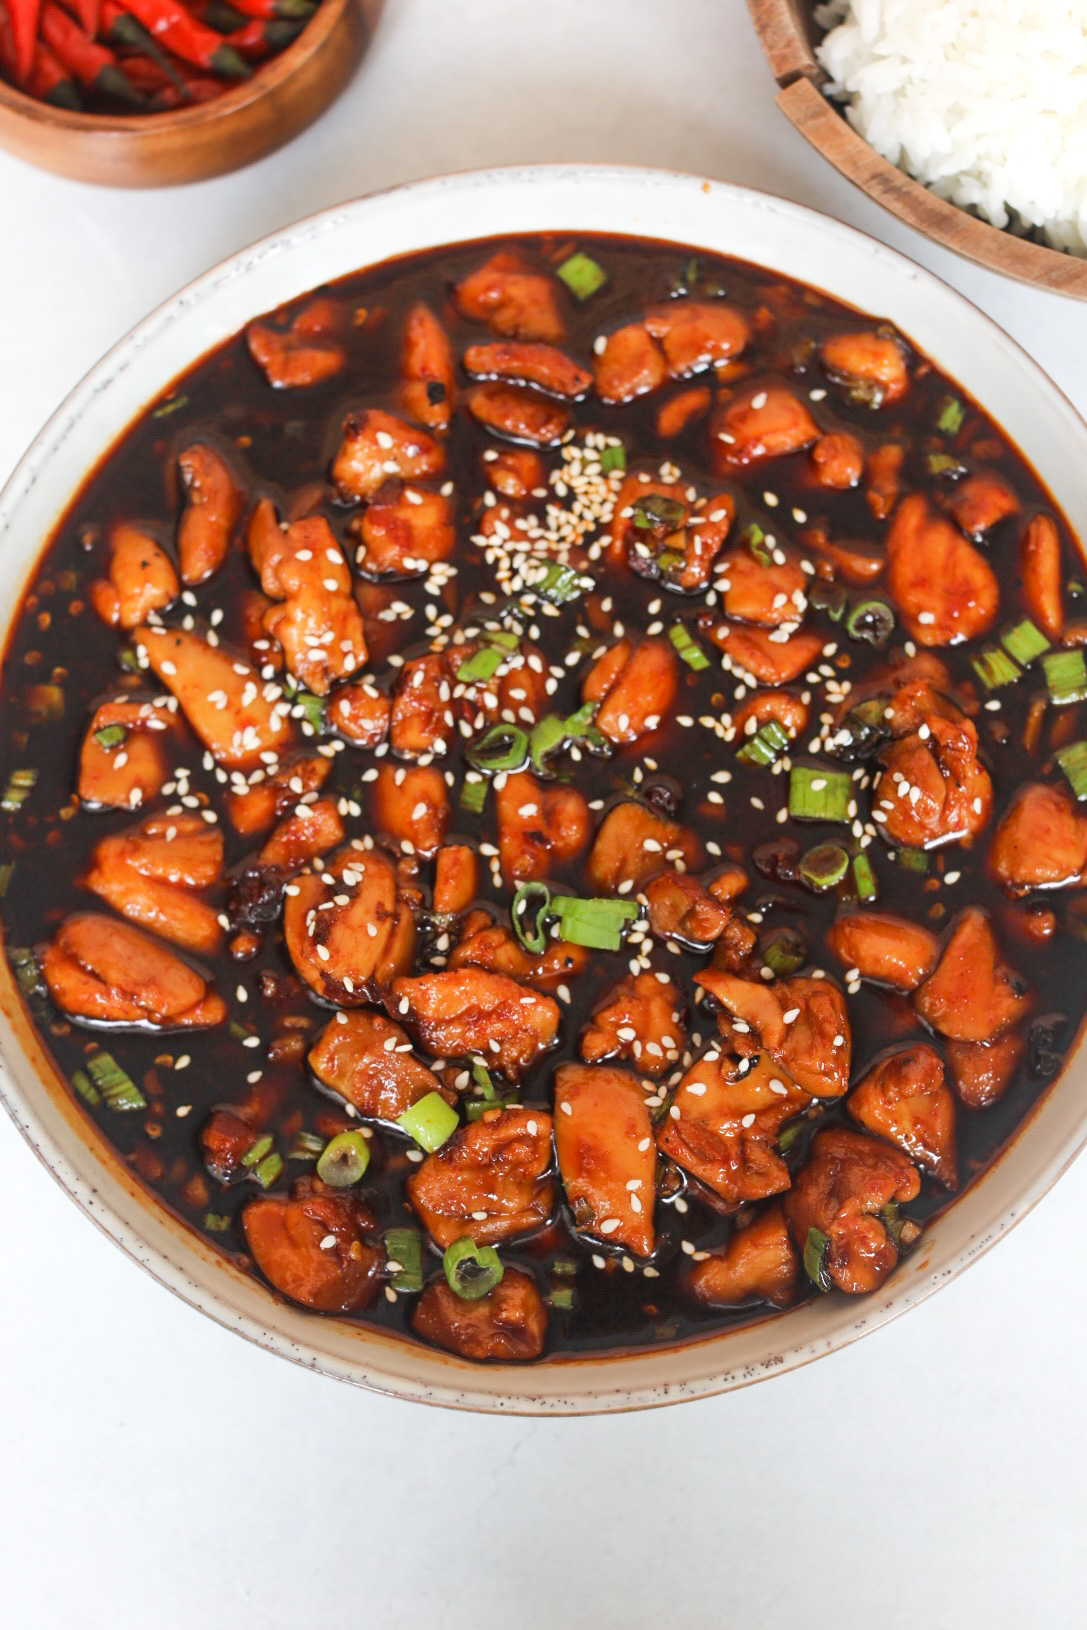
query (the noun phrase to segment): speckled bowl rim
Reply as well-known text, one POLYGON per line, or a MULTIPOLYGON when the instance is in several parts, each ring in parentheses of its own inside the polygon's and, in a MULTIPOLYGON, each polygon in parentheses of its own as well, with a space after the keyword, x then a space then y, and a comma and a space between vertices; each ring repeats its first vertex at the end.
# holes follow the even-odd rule
MULTIPOLYGON (((626 232, 739 256, 803 279, 860 308, 891 319, 991 411, 1027 455, 1081 537, 1087 536, 1087 425, 1042 371, 999 327, 934 276, 872 239, 806 208, 751 189, 667 171, 607 166, 548 165, 459 174, 402 186, 330 209, 272 235, 207 272, 151 313, 80 382, 42 430, 0 495, 0 587, 9 599, 4 637, 43 542, 88 472, 137 413, 193 361, 256 315, 321 282, 400 253, 509 232, 626 232)), ((373 1329, 303 1313, 240 1271, 156 1203, 82 1116, 25 1017, 5 961, 0 971, 0 1098, 30 1146, 76 1203, 122 1250, 190 1305, 267 1350, 313 1370, 400 1398, 472 1410, 533 1415, 614 1412, 710 1396, 797 1368, 878 1328, 940 1288, 989 1248, 1040 1199, 1087 1143, 1087 1061, 1082 1037, 1059 1083, 1044 1095, 1001 1158, 935 1223, 879 1294, 863 1299, 825 1297, 783 1316, 671 1348, 614 1357, 549 1359, 531 1366, 475 1366, 373 1329)))

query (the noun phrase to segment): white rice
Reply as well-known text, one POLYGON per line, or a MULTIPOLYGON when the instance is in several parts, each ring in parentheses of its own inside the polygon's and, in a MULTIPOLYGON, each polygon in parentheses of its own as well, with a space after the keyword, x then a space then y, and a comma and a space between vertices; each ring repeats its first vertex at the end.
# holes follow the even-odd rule
POLYGON ((970 209, 992 224, 1024 234, 1036 228, 1050 245, 1087 256, 1087 0, 831 0, 815 9, 818 23, 829 30, 816 53, 831 81, 826 94, 845 102, 848 120, 877 152, 952 203, 970 209))

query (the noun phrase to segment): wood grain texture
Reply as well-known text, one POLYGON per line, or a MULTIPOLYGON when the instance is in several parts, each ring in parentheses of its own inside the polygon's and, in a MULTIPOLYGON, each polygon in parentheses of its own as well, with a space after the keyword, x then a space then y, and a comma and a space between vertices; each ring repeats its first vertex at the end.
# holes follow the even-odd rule
POLYGON ((34 165, 78 180, 120 187, 164 186, 204 179, 245 166, 279 147, 315 120, 343 90, 366 47, 384 0, 324 0, 313 19, 293 43, 242 83, 210 102, 163 114, 108 118, 66 112, 34 100, 0 82, 0 145, 34 165))
POLYGON ((815 32, 808 0, 748 0, 749 12, 780 89, 776 102, 802 136, 847 179, 908 225, 943 246, 995 272, 1034 286, 1087 300, 1087 260, 1018 237, 994 227, 941 198, 878 155, 850 125, 818 87, 826 79, 811 53, 815 32))

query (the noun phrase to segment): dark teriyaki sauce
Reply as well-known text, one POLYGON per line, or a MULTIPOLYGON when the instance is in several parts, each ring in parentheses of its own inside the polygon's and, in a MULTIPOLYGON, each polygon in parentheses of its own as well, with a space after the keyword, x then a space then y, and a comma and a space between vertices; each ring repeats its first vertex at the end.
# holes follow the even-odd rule
MULTIPOLYGON (((271 494, 284 514, 307 487, 353 559, 348 507, 335 498, 327 476, 345 412, 362 405, 396 411, 400 337, 407 308, 422 298, 443 315, 457 355, 487 332, 457 316, 449 289, 497 246, 473 243, 402 259, 345 279, 329 291, 367 318, 348 329, 349 367, 327 383, 283 393, 270 390, 239 335, 193 366, 125 435, 85 484, 45 549, 5 654, 0 784, 27 764, 40 772, 26 801, 0 818, 7 884, 1 915, 8 950, 45 943, 70 911, 105 908, 80 886, 97 842, 133 824, 131 811, 83 811, 73 794, 79 749, 96 698, 127 680, 120 659, 129 641, 100 622, 85 599, 113 523, 136 520, 171 548, 180 506, 175 453, 199 434, 227 449, 252 498, 271 494), (60 686, 64 707, 42 710, 40 686, 60 686)), ((253 961, 233 963, 225 951, 209 968, 230 1010, 230 1024, 194 1033, 106 1034, 69 1024, 33 997, 31 1010, 65 1084, 104 1043, 150 1100, 146 1112, 87 1110, 88 1118, 165 1205, 241 1266, 252 1267, 237 1216, 257 1188, 248 1180, 224 1188, 203 1171, 197 1132, 213 1108, 243 1101, 258 1070, 285 1168, 279 1190, 313 1166, 287 1156, 298 1132, 325 1134, 347 1122, 300 1061, 270 1062, 268 1046, 295 1030, 312 1037, 330 1018, 294 978, 277 932, 253 961)), ((755 371, 786 373, 823 429, 850 428, 869 449, 897 434, 908 441, 905 489, 937 490, 928 454, 953 452, 952 466, 997 468, 1019 498, 1022 514, 993 528, 984 547, 1002 583, 1000 627, 1021 612, 1017 539, 1027 516, 1053 503, 1026 462, 953 383, 910 350, 912 385, 903 402, 874 412, 825 379, 811 344, 857 315, 821 293, 744 264, 654 242, 582 237, 578 243, 607 269, 608 284, 582 304, 566 299, 566 352, 591 369, 594 340, 672 294, 685 277, 719 286, 749 315, 768 304, 777 318, 768 338, 755 338, 755 371), (935 428, 949 396, 967 410, 953 438, 935 428)), ((646 755, 681 785, 680 820, 751 873, 740 910, 758 915, 760 937, 785 926, 804 934, 811 964, 840 981, 842 970, 822 941, 842 898, 759 873, 752 851, 790 839, 804 847, 841 836, 841 828, 778 822, 788 778, 745 763, 698 720, 733 709, 736 681, 707 644, 712 664, 701 673, 682 666, 680 701, 652 742, 567 766, 590 801, 639 790, 636 775, 646 755), (706 802, 713 772, 732 771, 722 804, 706 802)), ((932 855, 927 877, 900 867, 878 837, 866 850, 878 882, 878 909, 923 919, 939 932, 970 902, 992 913, 1008 961, 1029 979, 1033 1017, 1060 1016, 1025 1054, 1016 1081, 990 1110, 957 1109, 962 1187, 994 1160, 1055 1074, 1075 1038, 1087 994, 1087 944, 1073 932, 1082 893, 1040 898, 1058 917, 1057 931, 1043 943, 1023 932, 1032 903, 1010 901, 985 870, 986 846, 950 845, 932 855)), ((688 1254, 726 1241, 734 1222, 685 1181, 657 1206, 657 1276, 575 1232, 565 1209, 540 1235, 501 1246, 502 1259, 529 1269, 549 1294, 555 1257, 575 1260, 572 1308, 551 1308, 548 1352, 606 1352, 689 1339, 766 1315, 765 1306, 713 1313, 696 1306, 683 1285, 688 1254)), ((803 478, 804 454, 776 460, 724 484, 708 467, 704 419, 665 446, 655 436, 660 392, 624 407, 604 407, 592 396, 574 409, 578 438, 591 430, 622 438, 630 469, 675 463, 700 496, 731 487, 738 505, 729 546, 752 522, 785 541, 800 529, 794 510, 838 536, 878 545, 885 530, 857 491, 814 490, 803 478)), ((1087 706, 1050 710, 1036 755, 1022 747, 1028 708, 1043 687, 1033 671, 976 715, 983 757, 995 780, 994 824, 1021 782, 1052 773, 1055 716, 1064 742, 1087 734, 1087 706)), ((486 483, 482 456, 495 440, 460 411, 448 439, 447 477, 456 484, 458 574, 443 590, 444 609, 459 623, 498 585, 473 536, 486 483)), ((595 1003, 628 972, 629 954, 595 953, 564 1007, 559 1047, 532 1067, 517 1096, 525 1104, 548 1108, 555 1064, 577 1056, 578 1035, 595 1003)), ((632 630, 696 618, 706 598, 674 595, 630 570, 588 564, 610 616, 632 630)), ((923 1029, 908 1000, 865 983, 849 1000, 855 1082, 890 1043, 919 1038, 923 1029)), ((256 580, 240 543, 218 575, 165 615, 167 623, 220 611, 219 637, 244 649, 241 600, 256 580)), ((381 1125, 363 1186, 382 1228, 416 1223, 403 1196, 409 1140, 381 1125)), ((386 684, 390 650, 410 656, 427 648, 420 581, 391 586, 411 617, 367 624, 372 673, 386 684)), ((807 622, 837 646, 828 670, 860 687, 906 640, 900 627, 882 650, 849 638, 827 610, 808 609, 807 622)), ((326 792, 358 800, 363 814, 345 821, 349 838, 369 831, 366 772, 374 755, 349 744, 335 756, 326 792)), ((587 610, 581 600, 537 623, 548 658, 559 662, 578 638, 587 610)), ((651 961, 689 993, 707 958, 655 944, 651 961)), ((186 733, 191 795, 221 810, 220 788, 203 767, 204 749, 186 733)), ((359 1318, 408 1335, 413 1296, 378 1300, 359 1318)), ((492 800, 479 818, 456 806, 448 839, 493 840, 492 800)), ((969 646, 940 650, 963 694, 978 695, 969 646)), ((223 817, 227 876, 264 840, 240 837, 223 817)), ((928 1177, 908 1214, 923 1222, 949 1202, 928 1177)), ((543 267, 569 251, 561 239, 525 239, 518 246, 543 267)), ((555 713, 575 711, 587 658, 550 699, 555 713)), ((715 1034, 712 1016, 690 1005, 688 1046, 696 1054, 715 1034)), ((483 865, 482 892, 504 921, 511 889, 495 890, 483 865)), ((1087 575, 1063 521, 1068 580, 1087 575)), ((462 738, 441 763, 463 781, 462 738)), ((554 879, 588 892, 580 866, 554 879)), ((789 1146, 790 1166, 803 1162, 808 1132, 789 1146)), ((845 1118, 841 1104, 829 1104, 818 1123, 845 1118)), ((806 740, 816 733, 819 698, 815 689, 806 740)), ((437 1251, 425 1246, 427 1272, 441 1271, 437 1251)))

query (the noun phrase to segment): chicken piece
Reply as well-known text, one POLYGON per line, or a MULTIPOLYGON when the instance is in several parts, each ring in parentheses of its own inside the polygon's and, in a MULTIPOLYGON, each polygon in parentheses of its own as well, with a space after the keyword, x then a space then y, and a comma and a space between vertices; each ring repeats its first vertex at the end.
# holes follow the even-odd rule
POLYGON ((891 736, 897 738, 915 734, 937 717, 957 725, 963 718, 963 711, 952 698, 953 685, 947 666, 931 652, 922 651, 890 668, 881 684, 888 688, 884 690, 874 688, 872 694, 878 694, 885 702, 882 719, 891 736))
POLYGON ((411 485, 401 485, 390 481, 367 507, 356 528, 362 541, 355 560, 360 570, 372 576, 411 577, 425 574, 433 564, 448 560, 453 553, 455 538, 450 498, 438 492, 411 485))
POLYGON ((697 879, 668 868, 649 882, 645 889, 650 929, 660 939, 675 940, 692 949, 706 950, 720 937, 730 921, 731 913, 729 906, 721 901, 697 879))
POLYGON ((290 1300, 321 1313, 349 1313, 368 1307, 376 1295, 384 1259, 382 1250, 366 1237, 377 1229, 370 1208, 354 1193, 332 1190, 315 1178, 307 1177, 294 1182, 290 1194, 268 1194, 254 1197, 240 1213, 247 1244, 258 1268, 275 1289, 290 1300))
POLYGON ((265 322, 252 322, 246 331, 246 341, 251 355, 271 385, 278 390, 316 385, 340 372, 346 364, 346 352, 336 336, 342 326, 342 310, 336 303, 325 297, 318 297, 296 314, 287 329, 276 328, 265 322))
POLYGON ((514 1107, 486 1110, 479 1120, 462 1126, 406 1179, 407 1197, 431 1237, 443 1251, 459 1238, 470 1237, 478 1244, 492 1244, 534 1231, 549 1218, 555 1207, 556 1189, 551 1173, 551 1115, 543 1110, 514 1107))
POLYGON ((395 979, 386 1005, 412 1026, 427 1049, 439 1057, 480 1057, 515 1081, 557 1038, 560 1010, 552 998, 527 990, 511 978, 470 967, 395 979))
POLYGON ((710 1307, 733 1306, 755 1301, 768 1302, 781 1309, 795 1301, 800 1287, 800 1263, 789 1236, 780 1202, 774 1202, 755 1213, 747 1227, 738 1227, 725 1246, 710 1252, 703 1260, 692 1263, 687 1279, 688 1287, 697 1302, 710 1307))
POLYGON ((720 1003, 730 1017, 725 1028, 734 1033, 737 1023, 745 1026, 778 1067, 786 1071, 802 1091, 816 1098, 837 1098, 846 1092, 850 1081, 851 1031, 844 997, 832 980, 801 977, 780 979, 768 984, 740 978, 716 968, 695 975, 695 983, 720 1003))
POLYGON ((764 1056, 753 1065, 713 1049, 694 1064, 681 1081, 665 1118, 656 1127, 658 1149, 732 1206, 782 1193, 790 1184, 789 1172, 774 1143, 780 1128, 808 1102, 807 1096, 764 1056))
POLYGON ((249 770, 291 743, 290 703, 280 695, 269 701, 256 672, 244 659, 194 632, 143 625, 134 634, 155 674, 177 699, 192 730, 220 765, 228 769, 249 770))
POLYGON ((741 917, 733 915, 714 946, 710 966, 715 970, 750 977, 756 973, 758 965, 752 962, 757 943, 757 934, 755 929, 741 917))
POLYGON ((831 432, 821 436, 811 449, 810 460, 816 486, 832 490, 849 490, 858 486, 864 474, 864 450, 858 439, 848 432, 831 432))
POLYGON ((235 829, 240 835, 251 836, 267 830, 276 820, 295 808, 301 799, 320 791, 331 772, 331 761, 325 756, 310 755, 293 758, 279 766, 263 780, 249 783, 244 792, 239 789, 228 794, 226 801, 228 813, 235 829))
POLYGON ((692 424, 708 412, 713 400, 708 386, 695 386, 679 392, 660 405, 657 415, 657 436, 664 440, 677 438, 692 424))
POLYGON ((526 1361, 538 1358, 544 1349, 548 1321, 546 1307, 533 1279, 527 1273, 507 1267, 500 1283, 484 1297, 465 1301, 453 1291, 444 1278, 433 1278, 424 1289, 411 1315, 412 1328, 418 1336, 463 1358, 477 1361, 492 1360, 507 1362, 526 1361))
POLYGON ((820 354, 826 372, 832 380, 845 386, 849 399, 875 409, 896 403, 905 395, 909 384, 907 361, 901 346, 892 335, 866 330, 829 336, 821 345, 820 354))
POLYGON ((948 1067, 957 1093, 963 1104, 972 1109, 985 1109, 1002 1097, 1015 1074, 1024 1050, 1024 1040, 1021 1033, 1012 1032, 989 1044, 949 1040, 946 1047, 948 1067))
POLYGON ((137 527, 123 523, 114 527, 110 535, 108 576, 91 581, 88 596, 96 612, 107 625, 127 629, 135 628, 151 614, 162 610, 172 603, 180 591, 180 584, 173 564, 163 549, 149 534, 137 527))
POLYGON ((93 913, 69 915, 40 956, 42 975, 55 1005, 70 1018, 119 1026, 164 1029, 203 1028, 220 1023, 226 1018, 226 1006, 199 972, 141 930, 107 916, 93 913))
POLYGON ((749 885, 748 874, 738 865, 729 863, 725 865, 710 878, 707 887, 714 898, 723 904, 728 904, 744 892, 749 885))
POLYGON ((301 684, 317 695, 326 695, 335 681, 349 677, 366 661, 367 651, 361 615, 353 598, 351 574, 338 541, 324 517, 314 516, 280 527, 271 500, 264 499, 257 507, 248 530, 248 550, 265 594, 277 602, 263 615, 264 628, 282 647, 289 670, 301 684))
POLYGON ((1044 512, 1031 517, 1023 537, 1021 547, 1021 564, 1024 597, 1028 611, 1051 641, 1060 640, 1064 625, 1060 538, 1055 521, 1044 512))
POLYGON ((388 837, 404 852, 430 856, 441 846, 451 818, 448 790, 442 773, 434 767, 400 767, 386 762, 380 766, 371 793, 371 809, 375 832, 388 837))
POLYGON ((809 708, 799 695, 779 690, 755 691, 733 710, 733 723, 738 735, 749 737, 757 733, 758 729, 771 720, 780 725, 790 739, 795 739, 807 728, 809 708))
POLYGON ((641 886, 666 867, 681 871, 697 869, 702 861, 701 848, 693 833, 679 824, 656 814, 642 804, 627 800, 614 805, 601 821, 587 864, 588 881, 598 893, 628 892, 641 886))
POLYGON ((187 501, 178 528, 178 547, 182 581, 189 586, 203 583, 219 570, 226 558, 234 531, 244 507, 243 496, 227 463, 220 453, 206 443, 196 441, 178 454, 178 470, 187 501))
POLYGON ((742 311, 721 301, 702 301, 681 297, 649 310, 644 327, 661 345, 671 373, 680 378, 704 368, 740 355, 751 341, 751 328, 742 311))
POLYGON ((526 499, 545 486, 547 475, 545 464, 539 454, 528 449, 513 447, 499 451, 489 449, 484 455, 484 472, 490 485, 500 494, 511 499, 526 499))
POLYGON ((819 429, 803 401, 784 385, 773 382, 747 385, 731 396, 720 399, 710 419, 711 462, 720 475, 734 475, 770 459, 789 455, 812 445, 819 437, 819 429))
POLYGON ((358 747, 375 748, 386 739, 390 726, 392 707, 391 699, 376 688, 370 680, 363 678, 338 688, 326 708, 326 718, 330 726, 358 747))
POLYGON ((664 352, 642 323, 630 323, 607 335, 602 349, 594 351, 594 376, 597 394, 603 402, 613 404, 629 402, 660 387, 669 378, 669 368, 664 352))
POLYGON ((667 721, 679 689, 678 659, 670 641, 645 637, 636 644, 624 637, 610 647, 592 666, 583 679, 581 691, 583 701, 599 704, 592 722, 600 732, 616 745, 629 744, 656 730, 667 721))
POLYGON ((975 727, 967 718, 956 722, 934 716, 916 732, 896 739, 883 752, 884 771, 876 784, 874 816, 889 841, 908 847, 925 848, 974 836, 984 828, 991 814, 993 794, 991 779, 977 757, 978 738, 975 727))
POLYGON ((642 1074, 657 1078, 677 1063, 686 1039, 682 999, 676 985, 669 979, 649 971, 626 976, 596 1006, 580 1038, 580 1056, 590 1065, 609 1059, 631 1061, 642 1074))
POLYGON ((438 433, 445 431, 450 422, 455 394, 455 376, 452 346, 443 324, 428 306, 420 302, 412 306, 406 318, 401 353, 402 384, 400 398, 404 410, 412 419, 438 433))
POLYGON ((508 774, 502 785, 494 794, 500 860, 504 878, 512 882, 543 879, 551 875, 552 865, 561 866, 581 853, 592 835, 592 818, 582 793, 572 786, 563 785, 545 786, 529 771, 508 774))
POLYGON ((364 1118, 395 1122, 415 1102, 434 1091, 452 1099, 440 1081, 414 1053, 405 1031, 383 1015, 364 1008, 337 1014, 320 1032, 308 1055, 309 1066, 318 1080, 354 1107, 364 1118))
POLYGON ((937 960, 938 938, 922 924, 887 913, 856 909, 841 915, 828 931, 827 940, 830 948, 847 969, 855 969, 862 977, 904 992, 915 990, 931 972, 937 960))
POLYGON ((408 905, 399 895, 394 865, 382 852, 348 845, 321 863, 320 872, 304 871, 288 887, 282 927, 287 951, 300 977, 318 997, 339 1006, 353 1006, 380 999, 385 989, 411 966, 415 941, 415 923, 408 905))
POLYGON ((810 527, 801 534, 801 541, 811 551, 822 557, 819 575, 861 587, 873 584, 883 571, 886 563, 883 553, 872 550, 869 546, 831 538, 823 527, 810 527))
POLYGON ((1020 505, 1010 487, 994 472, 983 472, 969 477, 954 487, 946 505, 948 511, 963 531, 972 537, 981 537, 1000 521, 1018 512, 1020 505))
POLYGON ((477 270, 465 276, 454 288, 455 303, 465 318, 486 323, 494 333, 518 339, 554 344, 562 342, 565 332, 556 283, 548 276, 534 271, 518 253, 504 250, 494 254, 477 270))
POLYGON ((444 844, 438 849, 435 860, 432 908, 437 915, 456 915, 467 911, 480 892, 479 863, 477 852, 467 844, 444 844))
POLYGON ((887 1054, 872 1067, 846 1100, 849 1114, 862 1128, 898 1146, 917 1166, 930 1173, 949 1190, 958 1187, 958 1172, 955 1139, 955 1106, 952 1094, 945 1082, 943 1060, 929 1044, 919 1043, 887 1054))
POLYGON ((1035 888, 1059 888, 1087 881, 1087 810, 1081 811, 1072 797, 1062 787, 1030 782, 1018 789, 995 830, 989 860, 995 876, 1010 893, 1022 893, 1035 888))
POLYGON ((542 991, 554 991, 565 982, 574 981, 584 972, 590 957, 586 948, 549 937, 543 951, 539 953, 528 952, 505 926, 491 922, 484 912, 479 912, 465 923, 462 937, 449 957, 450 967, 477 967, 496 974, 501 974, 542 991))
POLYGON ((564 1064, 555 1076, 555 1145, 559 1171, 577 1232, 644 1258, 651 1256, 655 1245, 654 1223, 656 1156, 652 1125, 643 1090, 636 1078, 624 1070, 603 1066, 564 1064))
POLYGON ((807 607, 806 591, 807 579, 795 561, 763 565, 744 547, 726 554, 720 563, 718 584, 724 610, 729 617, 774 628, 799 622, 807 607))
POLYGON ((81 747, 77 795, 85 805, 95 808, 140 808, 157 796, 170 770, 166 752, 167 734, 176 742, 177 730, 174 716, 167 709, 150 701, 121 698, 100 703, 92 717, 81 747))
POLYGON ((803 1252, 812 1229, 827 1237, 822 1266, 831 1284, 851 1295, 876 1289, 898 1263, 899 1247, 889 1227, 885 1208, 914 1200, 920 1191, 920 1178, 916 1169, 902 1152, 849 1129, 835 1126, 816 1133, 809 1158, 796 1176, 793 1188, 784 1201, 786 1219, 797 1250, 803 1252))
POLYGON ((1029 1005, 1025 981, 999 960, 999 949, 990 919, 982 909, 972 906, 963 911, 955 922, 936 969, 913 997, 918 1012, 930 1027, 953 1041, 993 1042, 1017 1025, 1026 1015, 1029 1005))
POLYGON ((192 892, 209 887, 220 880, 223 860, 223 833, 194 814, 152 817, 136 827, 100 841, 84 885, 133 922, 191 950, 210 955, 219 948, 221 933, 214 908, 192 892))
POLYGON ((401 669, 394 691, 390 721, 390 741, 394 751, 402 757, 416 757, 426 754, 445 755, 456 725, 450 703, 451 687, 440 655, 429 654, 405 663, 401 669))
POLYGON ((445 453, 442 444, 426 431, 380 409, 363 409, 348 415, 343 426, 343 438, 332 465, 332 477, 344 499, 372 499, 390 477, 411 481, 439 476, 444 469, 445 453))
POLYGON ((474 656, 489 647, 489 636, 482 635, 449 646, 443 654, 444 669, 453 688, 453 706, 456 716, 480 730, 488 722, 504 721, 521 725, 531 725, 550 709, 550 699, 547 689, 548 665, 540 649, 526 642, 516 649, 500 649, 501 664, 487 680, 461 678, 474 656))
POLYGON ((535 447, 551 447, 560 443, 569 423, 569 414, 566 408, 548 398, 518 386, 495 382, 472 386, 465 396, 465 404, 472 417, 494 434, 535 447))
POLYGON ((510 381, 518 384, 535 386, 551 395, 572 400, 583 397, 592 385, 592 376, 569 356, 554 346, 544 344, 508 341, 471 344, 464 353, 463 364, 468 373, 479 377, 510 381))
POLYGON ((902 485, 902 469, 906 451, 902 444, 891 442, 882 445, 869 454, 866 465, 867 480, 866 495, 868 506, 875 518, 883 520, 889 516, 898 500, 902 485))
POLYGON ((991 625, 999 606, 999 584, 987 560, 948 519, 932 510, 924 496, 915 493, 903 499, 896 508, 887 538, 887 584, 907 633, 922 646, 943 646, 978 637, 991 625))
POLYGON ((243 1163, 255 1140, 254 1130, 248 1122, 231 1110, 215 1110, 201 1128, 199 1136, 202 1161, 209 1174, 225 1185, 248 1172, 243 1163))
POLYGON ((823 648, 823 637, 818 633, 801 629, 783 640, 778 631, 713 619, 705 626, 707 635, 725 654, 732 669, 752 678, 754 682, 769 686, 789 684, 820 660, 823 648))
POLYGON ((674 483, 651 479, 635 473, 626 477, 617 495, 606 556, 616 564, 624 563, 644 578, 663 581, 670 588, 692 593, 709 585, 713 566, 727 539, 735 513, 734 499, 726 492, 689 503, 685 489, 674 483))
POLYGON ((279 822, 263 846, 258 857, 258 867, 289 875, 300 870, 305 864, 336 847, 344 841, 345 834, 337 802, 330 797, 299 805, 279 822))

